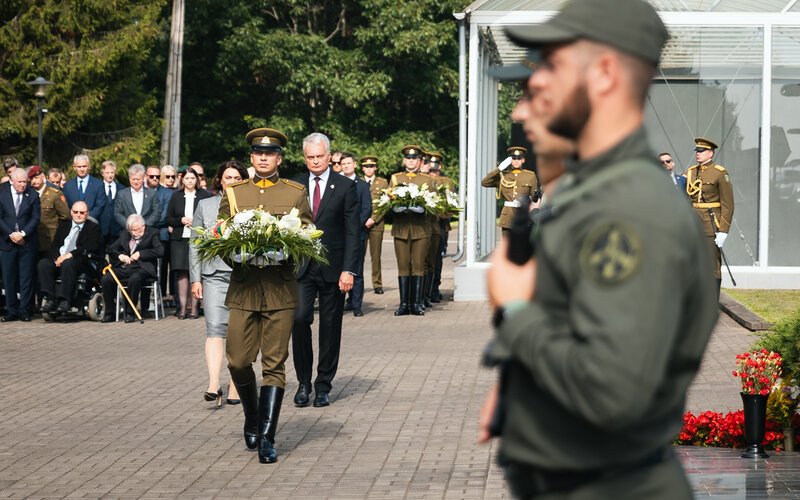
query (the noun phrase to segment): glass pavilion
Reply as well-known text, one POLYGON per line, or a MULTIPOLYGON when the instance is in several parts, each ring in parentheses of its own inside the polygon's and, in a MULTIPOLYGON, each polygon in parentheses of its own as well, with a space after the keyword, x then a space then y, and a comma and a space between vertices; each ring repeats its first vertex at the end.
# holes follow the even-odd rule
MULTIPOLYGON (((739 288, 800 288, 800 0, 649 0, 661 15, 671 34, 646 104, 646 126, 653 151, 671 153, 676 161, 676 170, 684 170, 693 163, 693 137, 705 136, 721 145, 714 160, 728 169, 734 184, 735 217, 724 249, 739 288)), ((497 121, 510 119, 497 113, 497 82, 483 72, 487 66, 510 64, 522 58, 524 52, 504 37, 503 26, 540 23, 552 16, 564 0, 477 0, 455 18, 460 19, 463 59, 468 59, 468 70, 461 80, 462 108, 466 108, 466 119, 462 124, 462 144, 462 184, 466 189, 465 261, 455 269, 455 294, 457 301, 484 298, 485 259, 496 243, 494 191, 480 186, 480 179, 498 163, 497 121)), ((732 286, 723 270, 723 286, 732 286)))

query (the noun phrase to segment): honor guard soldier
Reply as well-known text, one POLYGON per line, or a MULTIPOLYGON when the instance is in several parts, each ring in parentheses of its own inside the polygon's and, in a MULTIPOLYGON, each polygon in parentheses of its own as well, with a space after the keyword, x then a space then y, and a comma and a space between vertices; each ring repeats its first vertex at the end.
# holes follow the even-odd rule
POLYGON ((729 232, 734 212, 734 200, 732 186, 729 174, 726 168, 713 162, 714 151, 719 147, 713 142, 705 138, 700 137, 695 139, 695 158, 697 163, 689 168, 686 174, 686 191, 703 225, 713 257, 714 276, 717 280, 718 290, 721 283, 721 250, 729 232))
POLYGON ((488 173, 481 182, 482 186, 496 188, 496 198, 503 201, 503 206, 498 223, 505 235, 511 227, 514 214, 520 205, 518 200, 519 196, 529 196, 533 202, 538 188, 538 182, 535 172, 524 169, 526 147, 514 146, 507 149, 509 155, 499 166, 488 173))
MULTIPOLYGON (((384 216, 381 216, 376 218, 370 217, 366 224, 372 224, 369 228, 368 240, 365 243, 364 255, 368 254, 366 246, 368 245, 371 262, 371 274, 373 289, 376 294, 383 294, 381 266, 382 243, 385 226, 384 216)), ((370 192, 374 208, 374 202, 379 199, 384 189, 388 189, 388 181, 376 175, 378 165, 376 156, 363 156, 360 160, 361 169, 364 174, 363 178, 368 184, 370 188, 370 192)))
MULTIPOLYGON (((444 216, 439 218, 436 222, 439 230, 438 245, 434 246, 432 241, 431 249, 428 256, 432 256, 434 264, 429 296, 432 303, 439 303, 442 298, 440 291, 442 264, 443 257, 447 250, 447 245, 450 228, 451 216, 444 216)), ((446 186, 446 190, 455 191, 454 184, 451 179, 441 174, 443 155, 437 152, 432 152, 430 155, 430 169, 429 174, 432 178, 433 185, 437 187, 446 186)))
POLYGON ((48 252, 60 222, 70 218, 70 211, 63 193, 60 189, 47 182, 44 172, 37 164, 29 168, 27 172, 30 185, 39 194, 41 210, 40 223, 38 227, 39 247, 39 258, 45 257, 48 252))
MULTIPOLYGON (((234 259, 230 284, 225 303, 230 309, 226 349, 229 370, 240 397, 245 418, 244 437, 247 448, 258 448, 260 463, 271 463, 277 460, 274 442, 286 382, 284 364, 287 357, 298 293, 293 263, 289 262, 259 267, 258 263, 243 266, 234 259), (258 393, 252 365, 261 351, 262 387, 258 393)), ((230 186, 226 189, 219 206, 219 218, 225 220, 246 209, 260 209, 279 217, 297 208, 303 224, 312 223, 312 216, 305 187, 299 183, 278 177, 278 167, 282 161, 282 148, 288 143, 285 134, 270 128, 258 128, 245 135, 251 149, 250 160, 255 170, 254 178, 230 186)))
MULTIPOLYGON (((424 316, 423 295, 423 283, 425 272, 425 264, 431 233, 431 224, 422 207, 394 208, 394 218, 392 228, 392 233, 398 265, 398 282, 400 293, 400 306, 394 313, 395 317, 411 314, 424 316)), ((421 150, 417 145, 408 145, 402 148, 404 171, 391 175, 390 187, 394 187, 402 184, 431 185, 431 179, 428 175, 419 173, 421 150)))

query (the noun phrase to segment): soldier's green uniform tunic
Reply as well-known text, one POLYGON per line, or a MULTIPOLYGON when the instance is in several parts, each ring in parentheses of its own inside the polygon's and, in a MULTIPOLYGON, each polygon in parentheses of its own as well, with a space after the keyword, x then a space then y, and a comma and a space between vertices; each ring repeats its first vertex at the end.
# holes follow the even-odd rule
POLYGON ((46 184, 40 196, 41 212, 41 218, 38 228, 39 250, 40 254, 44 254, 48 252, 60 222, 70 218, 70 209, 67 205, 64 195, 62 191, 46 184))
MULTIPOLYGON (((392 233, 398 266, 398 276, 423 276, 425 272, 425 263, 429 245, 432 225, 427 215, 410 212, 394 213, 392 233)), ((401 172, 392 175, 390 185, 392 187, 402 184, 415 184, 419 186, 426 184, 431 185, 431 178, 425 174, 401 172)))
POLYGON ((506 171, 501 171, 498 167, 492 170, 481 180, 481 185, 485 187, 497 188, 497 199, 503 201, 504 205, 501 211, 498 226, 504 229, 511 228, 514 215, 517 209, 516 205, 517 199, 521 196, 527 196, 532 197, 534 193, 538 188, 538 182, 535 173, 529 170, 521 169, 513 169, 509 167, 506 171))
POLYGON ((714 278, 721 279, 721 255, 720 250, 715 243, 715 237, 717 232, 729 233, 734 211, 734 202, 732 186, 728 172, 723 166, 716 164, 712 160, 703 165, 692 165, 686 172, 686 189, 698 216, 702 222, 707 238, 707 243, 712 254, 715 258, 713 264, 714 278), (708 208, 714 211, 715 218, 713 222, 708 208))
MULTIPOLYGON (((365 255, 367 250, 366 245, 368 245, 371 262, 371 270, 372 284, 373 288, 382 288, 381 258, 382 250, 382 244, 385 227, 385 221, 383 216, 377 217, 373 214, 373 219, 375 223, 369 230, 368 239, 365 243, 365 255)), ((373 202, 379 199, 384 190, 389 187, 387 180, 375 175, 371 180, 363 179, 370 184, 370 192, 373 202)))
MULTIPOLYGON (((293 325, 294 311, 297 299, 297 282, 291 263, 262 267, 234 265, 225 304, 230 308, 226 352, 232 377, 237 384, 246 384, 254 377, 252 366, 260 350, 264 386, 285 387, 284 363, 288 356, 288 345, 293 325)), ((303 225, 313 222, 305 187, 291 180, 279 179, 276 173, 271 179, 252 179, 228 187, 220 203, 219 214, 220 219, 226 219, 243 210, 258 208, 277 216, 285 215, 295 208, 299 210, 303 225)))
POLYGON ((711 263, 703 232, 690 206, 676 203, 673 186, 663 182, 663 171, 655 164, 642 128, 611 149, 592 159, 570 164, 548 204, 552 211, 542 208, 538 229, 534 233, 537 267, 535 296, 532 302, 508 305, 506 316, 498 329, 494 353, 509 360, 506 389, 508 405, 500 453, 502 461, 512 464, 507 471, 510 483, 535 484, 537 474, 557 476, 578 486, 568 493, 549 495, 545 498, 689 498, 692 492, 670 448, 681 425, 687 389, 696 373, 718 315, 714 281, 708 273, 675 271, 701 269, 711 263))

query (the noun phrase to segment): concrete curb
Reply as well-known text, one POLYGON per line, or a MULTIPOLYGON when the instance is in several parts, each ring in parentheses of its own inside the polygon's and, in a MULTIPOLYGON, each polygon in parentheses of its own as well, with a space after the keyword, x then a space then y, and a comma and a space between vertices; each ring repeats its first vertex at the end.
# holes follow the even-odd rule
POLYGON ((773 325, 753 312, 729 295, 721 291, 720 298, 720 309, 731 317, 735 321, 744 327, 751 331, 761 331, 770 329, 773 325))

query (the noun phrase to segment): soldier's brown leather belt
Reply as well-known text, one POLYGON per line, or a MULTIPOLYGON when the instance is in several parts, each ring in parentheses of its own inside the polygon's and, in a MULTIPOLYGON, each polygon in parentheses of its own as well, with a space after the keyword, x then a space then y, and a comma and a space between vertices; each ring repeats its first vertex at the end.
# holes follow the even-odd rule
POLYGON ((694 208, 717 208, 721 207, 721 203, 719 202, 704 202, 700 203, 694 203, 692 204, 694 208))

